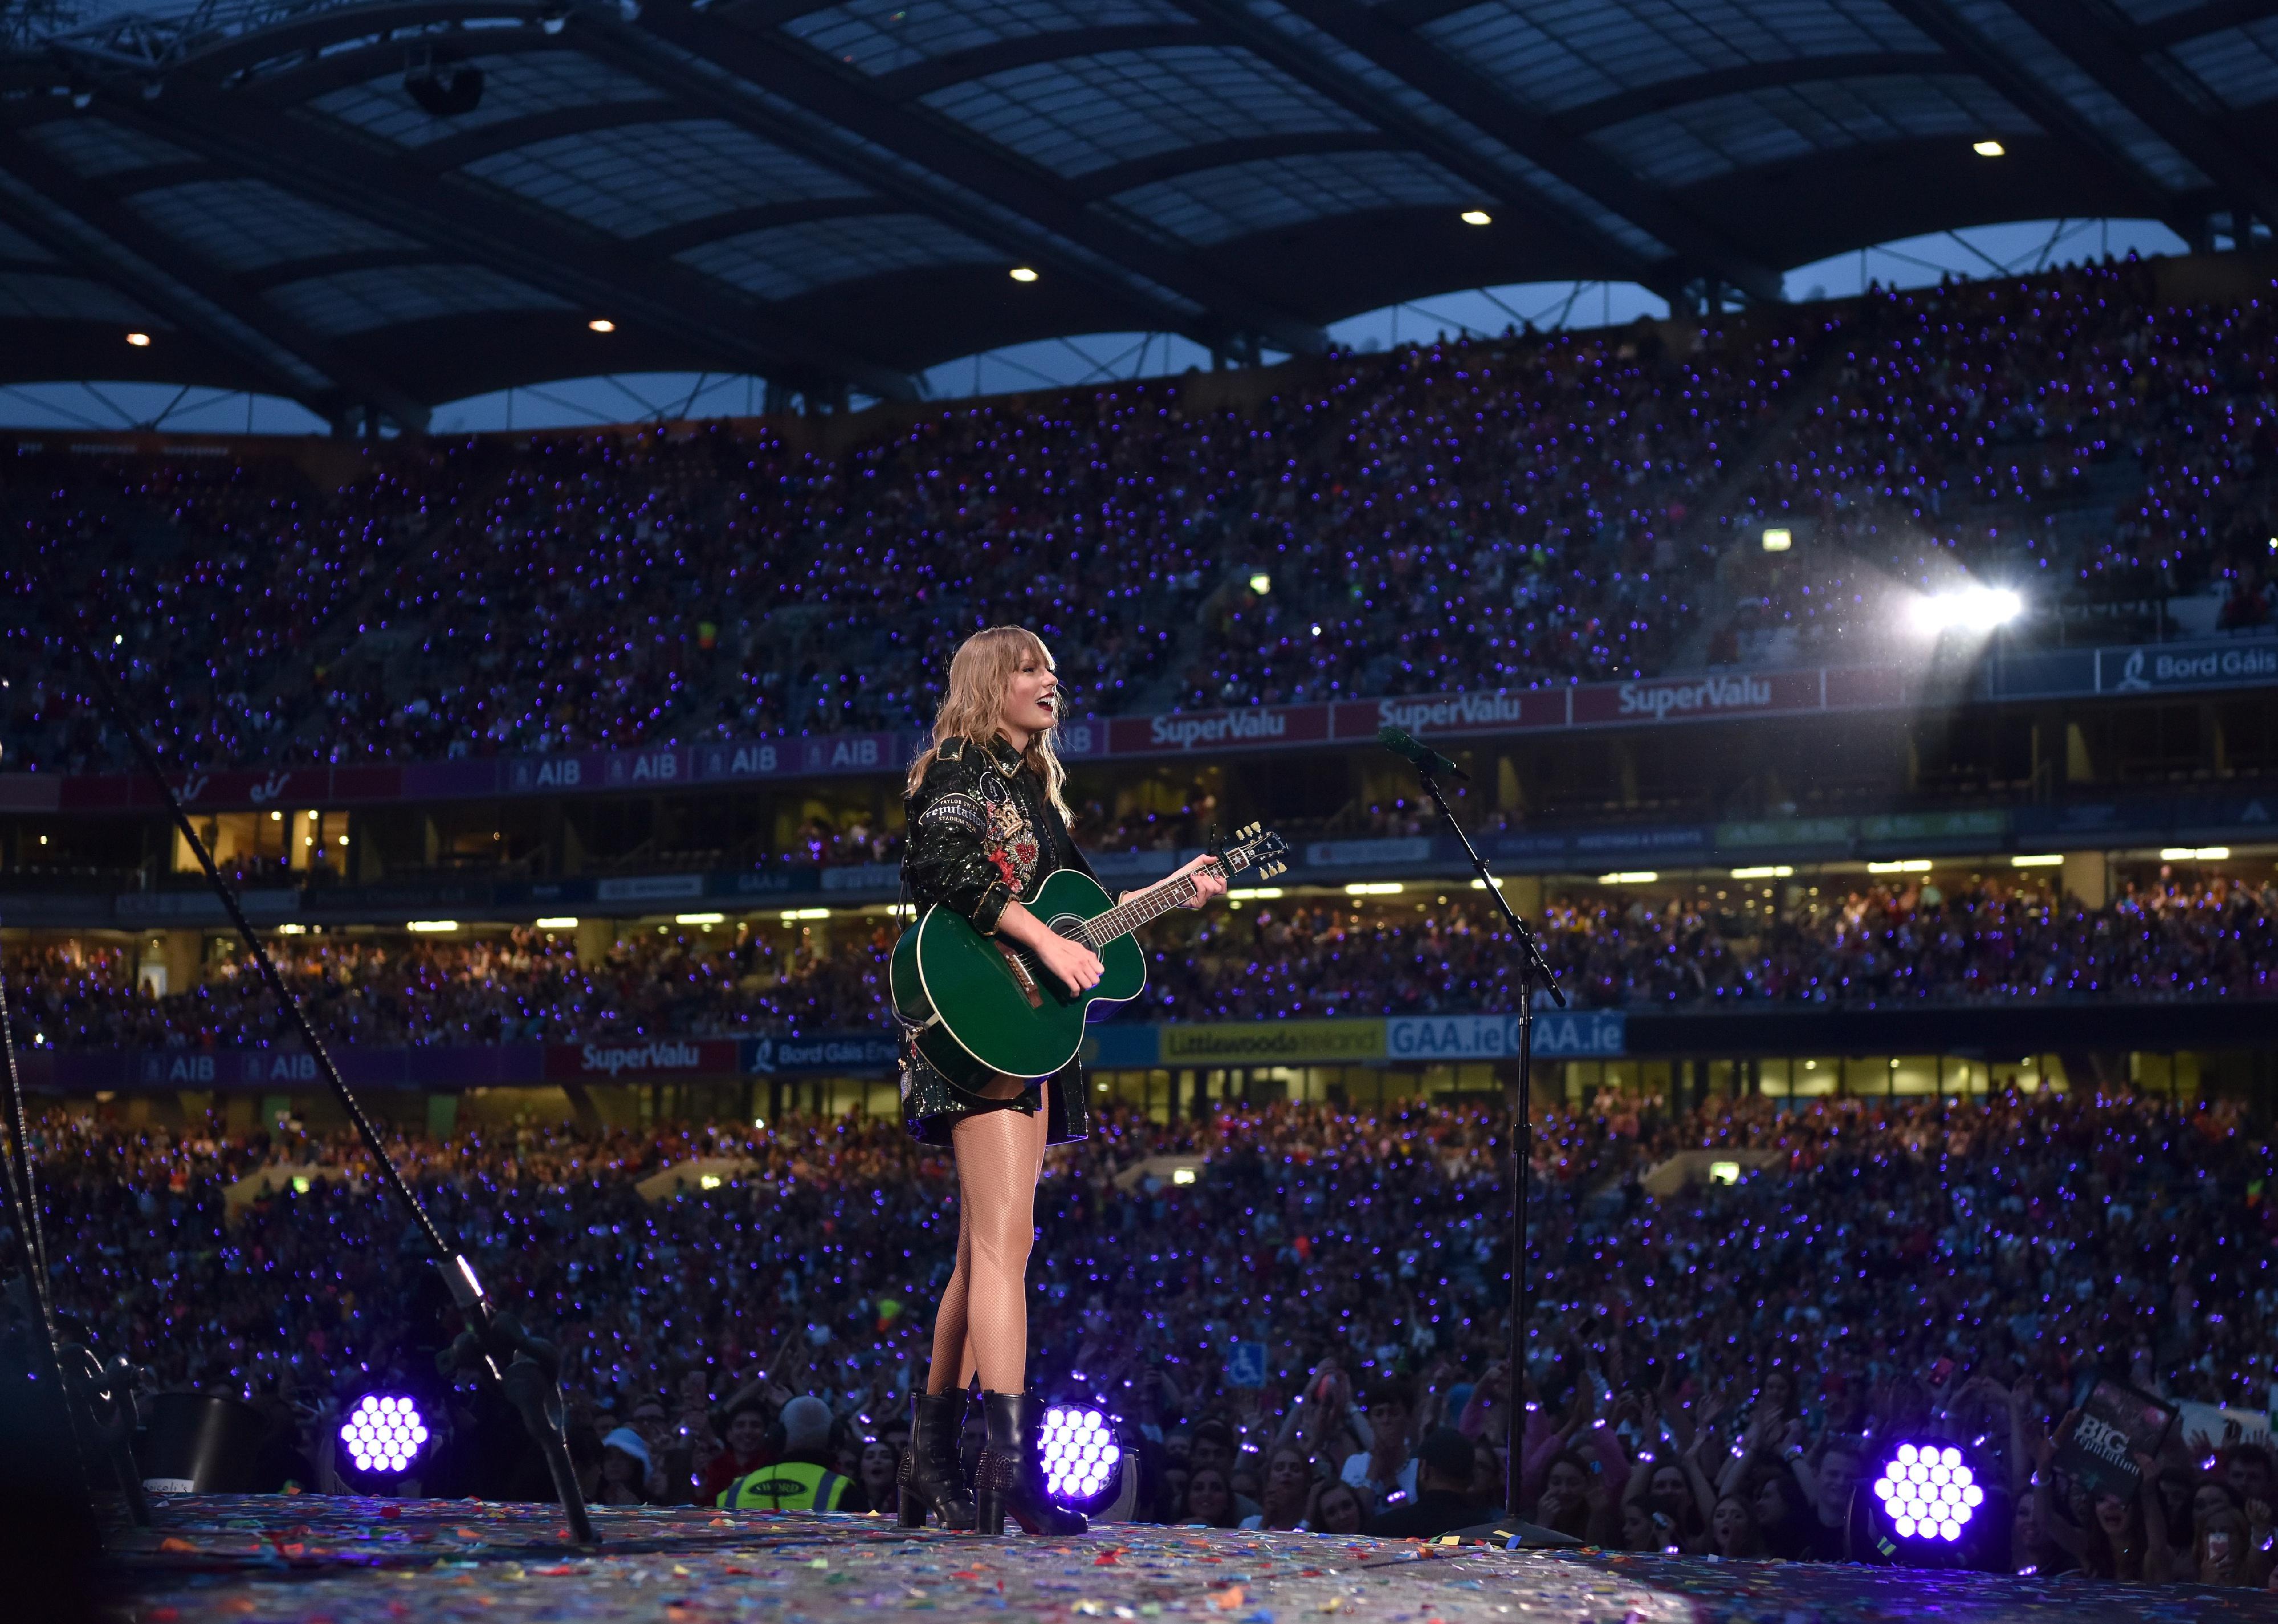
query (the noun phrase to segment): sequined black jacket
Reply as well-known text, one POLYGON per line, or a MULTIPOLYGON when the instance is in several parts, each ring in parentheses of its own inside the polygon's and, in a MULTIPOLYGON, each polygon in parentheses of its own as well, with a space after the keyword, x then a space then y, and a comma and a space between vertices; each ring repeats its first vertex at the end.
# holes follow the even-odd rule
MULTIPOLYGON (((983 934, 993 934, 1008 902, 1031 896, 1044 875, 1068 866, 1092 874, 1040 782, 1007 740, 986 743, 960 739, 947 740, 906 804, 907 825, 903 871, 910 898, 921 906, 938 904, 965 916, 983 934)), ((930 1143, 946 1143, 949 1125, 975 1102, 933 1070, 906 1041, 901 1084, 906 1124, 913 1134, 930 1143)), ((1048 1139, 1054 1143, 1085 1137, 1089 1129, 1085 1080, 1079 1063, 1073 1062, 1051 1079, 1048 1139)))

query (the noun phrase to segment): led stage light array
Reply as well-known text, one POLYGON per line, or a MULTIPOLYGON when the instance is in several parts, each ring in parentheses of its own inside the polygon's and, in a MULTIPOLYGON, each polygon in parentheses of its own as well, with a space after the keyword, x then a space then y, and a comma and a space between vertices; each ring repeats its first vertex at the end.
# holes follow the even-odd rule
POLYGON ((1984 1495, 1957 1448, 1902 1444, 1872 1487, 1896 1532, 1901 1538, 1959 1540, 1963 1529, 1984 1502, 1984 1495))
POLYGON ((366 1394, 341 1423, 339 1435, 356 1469, 363 1472, 399 1473, 408 1468, 431 1436, 414 1401, 411 1398, 366 1394))
POLYGON ((1070 1503, 1093 1500, 1106 1489, 1115 1472, 1121 1452, 1101 1411, 1054 1406, 1047 1409, 1039 1437, 1046 1492, 1056 1501, 1070 1503))

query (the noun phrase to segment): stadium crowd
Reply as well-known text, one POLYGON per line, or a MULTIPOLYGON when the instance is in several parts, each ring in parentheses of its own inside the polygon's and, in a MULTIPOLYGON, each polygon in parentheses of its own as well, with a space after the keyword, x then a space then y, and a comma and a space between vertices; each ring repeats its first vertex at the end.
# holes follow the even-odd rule
MULTIPOLYGON (((287 458, 43 461, 0 509, 11 542, 0 568, 11 602, 73 605, 173 758, 196 766, 428 758, 913 725, 925 719, 950 647, 979 623, 1029 623, 1058 648, 1071 690, 1093 712, 1529 685, 1657 672, 1703 630, 1711 659, 1791 628, 1808 653, 1836 655, 1892 623, 1884 588, 1971 575, 2024 583, 2037 606, 2162 605, 2174 594, 2227 589, 2222 625, 2240 630, 2269 617, 2270 301, 2162 303, 2152 267, 2132 262, 1768 311, 1699 332, 1666 325, 1448 341, 1310 362, 1251 406, 1192 407, 1176 381, 950 407, 825 454, 764 425, 371 446, 350 482, 327 489, 287 458), (1803 545, 1769 558, 1730 538, 1792 520, 1803 545)), ((50 772, 118 767, 126 759, 54 615, 41 614, 0 704, 0 758, 50 772)), ((2104 627, 2110 637, 2170 630, 2158 614, 2104 627)))
MULTIPOLYGON (((2043 1094, 1930 1102, 1716 1101, 1681 1116, 1635 1097, 1544 1114, 1535 1137, 1535 1353, 1523 1374, 1503 1365, 1509 1229, 1497 1126, 1484 1107, 1410 1104, 1379 1117, 1285 1103, 1160 1125, 1117 1111, 1048 1159, 1031 1278, 1035 1385, 1099 1399, 1128 1423, 1137 1518, 1340 1531, 1436 1532, 1494 1504, 1517 1414, 1525 1511, 1601 1546, 1738 1556, 1859 1557, 1851 1500, 1900 1438, 1943 1438, 1968 1452, 1990 1492, 1974 1562, 2023 1571, 2259 1585, 2267 1573, 2273 1468, 2267 1450, 2187 1407, 2134 1494, 2086 1495, 2055 1449, 2092 1380, 2120 1377, 2175 1405, 2262 1405, 2278 1344, 2268 1147, 2228 1105, 2043 1094), (1763 1151, 1737 1181, 1649 1195, 1641 1175, 1681 1149, 1763 1151), (1171 1153, 1203 1158, 1196 1183, 1166 1183, 1143 1163, 1171 1153)), ((891 1123, 844 1118, 601 1132, 529 1123, 397 1140, 393 1152, 444 1230, 564 1353, 577 1460, 606 1499, 707 1499, 785 1447, 784 1411, 801 1394, 829 1407, 829 1458, 852 1481, 842 1509, 883 1508, 957 1230, 952 1166, 891 1123), (635 1184, 697 1156, 740 1162, 728 1183, 644 1200, 635 1184)), ((373 1387, 436 1392, 432 1354, 452 1328, 402 1213, 372 1193, 362 1149, 291 1126, 232 1137, 210 1122, 172 1131, 52 1114, 33 1136, 62 1306, 164 1385, 253 1395, 301 1446, 324 1433, 321 1407, 373 1387)), ((489 1437, 478 1399, 462 1391, 427 1481, 444 1483, 453 1437, 489 1437)), ((316 1460, 285 1450, 276 1469, 306 1488, 325 1481, 316 1460)))
POLYGON ((2267 479, 2274 448, 2270 381, 2278 366, 2278 321, 2267 297, 2235 307, 2160 305, 2149 265, 2075 266, 2045 277, 1883 293, 1862 301, 1840 337, 1838 363, 1807 390, 1816 407, 1755 472, 1729 522, 1744 539, 1770 525, 1791 525, 1798 540, 1785 554, 1737 547, 1730 568, 1741 599, 1717 650, 1725 660, 1764 652, 1768 634, 1792 628, 1791 653, 1816 660, 1877 659, 1915 632, 1892 592, 1949 588, 1966 577, 2018 589, 2030 602, 2083 617, 2074 641, 2122 641, 2166 636, 2165 606, 2174 598, 2222 592, 2219 629, 2239 631, 2267 621, 2277 492, 2267 479))
MULTIPOLYGON (((2089 909, 2037 887, 1983 879, 1947 893, 1927 882, 1877 885, 1789 905, 1675 895, 1659 904, 1617 892, 1553 899, 1538 922, 1540 939, 1570 995, 1583 1007, 1686 1008, 1755 1003, 1875 1005, 2023 1001, 2269 998, 2278 995, 2278 881, 2256 886, 2220 877, 2128 885, 2106 908, 2089 909)), ((391 1046, 838 1032, 886 1023, 883 973, 894 922, 852 915, 824 926, 763 925, 623 934, 599 963, 581 962, 570 934, 524 930, 462 942, 438 937, 280 936, 274 952, 320 1034, 337 1041, 391 1046)), ((1452 891, 1428 905, 1297 896, 1205 916, 1173 916, 1146 929, 1150 981, 1128 1018, 1189 1020, 1506 1010, 1513 1007, 1512 955, 1486 901, 1452 891)), ((281 1034, 277 1007, 248 959, 234 956, 210 967, 207 980, 157 998, 138 988, 138 965, 127 949, 66 943, 11 949, 4 962, 15 1041, 30 1048, 259 1047, 281 1034)))

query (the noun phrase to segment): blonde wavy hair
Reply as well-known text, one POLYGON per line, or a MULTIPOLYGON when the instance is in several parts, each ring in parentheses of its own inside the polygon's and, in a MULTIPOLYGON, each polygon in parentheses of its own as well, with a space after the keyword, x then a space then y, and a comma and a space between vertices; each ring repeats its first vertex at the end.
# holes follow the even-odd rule
MULTIPOLYGON (((1003 703, 1023 658, 1031 654, 1049 670, 1056 665, 1043 640, 1026 628, 998 625, 974 634, 957 648, 950 663, 948 692, 936 713, 929 746, 911 763, 905 794, 914 794, 946 741, 960 737, 985 745, 1001 736, 1003 703)), ((1063 793, 1066 772, 1054 750, 1056 726, 1034 733, 1022 754, 1065 823, 1072 820, 1063 793)))

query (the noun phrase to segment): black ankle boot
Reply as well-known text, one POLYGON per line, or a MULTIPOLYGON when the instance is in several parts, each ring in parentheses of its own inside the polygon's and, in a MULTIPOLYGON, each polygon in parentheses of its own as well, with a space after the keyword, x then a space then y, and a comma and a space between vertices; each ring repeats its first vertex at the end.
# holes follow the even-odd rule
POLYGON ((1036 1441, 1041 1420, 1041 1406, 1032 1395, 983 1391, 982 1398, 988 1439, 975 1475, 975 1505, 979 1531, 988 1535, 1002 1535, 1007 1513, 1029 1534, 1066 1536, 1084 1534, 1089 1525, 1082 1514, 1059 1506, 1044 1493, 1036 1441))
POLYGON ((898 1473, 898 1523, 906 1529, 921 1528, 929 1511, 945 1529, 969 1529, 975 1525, 975 1502, 962 1478, 959 1440, 969 1396, 962 1390, 938 1394, 921 1392, 913 1397, 912 1433, 898 1473))

